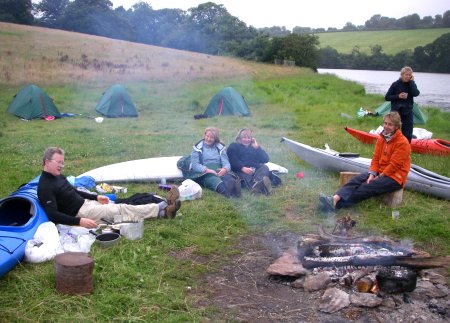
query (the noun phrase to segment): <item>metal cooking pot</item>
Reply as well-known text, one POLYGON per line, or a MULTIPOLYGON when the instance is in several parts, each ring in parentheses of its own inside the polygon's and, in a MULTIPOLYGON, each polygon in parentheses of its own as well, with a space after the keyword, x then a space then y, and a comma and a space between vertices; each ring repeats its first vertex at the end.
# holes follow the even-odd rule
POLYGON ((408 269, 391 269, 387 268, 379 271, 376 277, 380 290, 381 290, 387 293, 397 293, 412 292, 416 288, 417 278, 417 274, 415 271, 408 269))
POLYGON ((106 248, 110 247, 118 242, 120 237, 120 234, 112 232, 99 234, 92 230, 89 230, 90 233, 96 236, 96 240, 101 247, 106 248))

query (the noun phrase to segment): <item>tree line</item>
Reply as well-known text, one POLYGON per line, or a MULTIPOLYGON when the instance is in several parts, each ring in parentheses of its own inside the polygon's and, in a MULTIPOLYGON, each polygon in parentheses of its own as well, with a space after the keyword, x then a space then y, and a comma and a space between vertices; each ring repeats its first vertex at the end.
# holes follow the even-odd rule
MULTIPOLYGON (((216 55, 231 56, 262 62, 273 62, 277 60, 294 60, 296 65, 315 69, 319 67, 354 68, 361 66, 366 69, 374 67, 378 69, 398 69, 397 61, 404 59, 404 65, 413 58, 420 61, 420 64, 411 64, 418 70, 417 66, 430 71, 443 72, 440 64, 433 59, 437 54, 436 47, 440 49, 448 38, 440 42, 438 46, 426 46, 421 49, 416 48, 413 54, 406 52, 399 56, 392 58, 382 53, 382 49, 375 45, 370 57, 360 53, 356 47, 350 57, 339 53, 331 48, 319 49, 319 39, 313 30, 297 27, 291 32, 282 27, 276 27, 257 29, 246 24, 230 14, 223 5, 207 2, 184 11, 180 9, 166 9, 154 10, 151 5, 145 2, 138 2, 127 10, 120 6, 114 10, 111 0, 43 0, 36 4, 29 0, 0 0, 0 21, 41 26, 101 36, 153 45, 216 55)), ((450 27, 450 10, 442 16, 436 15, 433 19, 418 18, 422 25, 426 22, 435 27, 450 27)), ((377 15, 366 22, 366 27, 387 26, 384 18, 377 15)), ((413 19, 398 19, 406 26, 411 26, 404 21, 417 21, 415 13, 413 19)), ((349 22, 343 29, 348 28, 349 22)))
POLYGON ((414 66, 414 70, 422 72, 450 73, 450 60, 447 55, 450 51, 450 33, 446 33, 439 37, 433 42, 424 46, 419 46, 412 50, 404 50, 394 55, 388 55, 384 53, 381 45, 375 45, 371 47, 371 55, 361 53, 358 47, 354 47, 350 54, 339 53, 336 49, 329 47, 329 46, 320 50, 319 67, 324 68, 351 69, 385 70, 398 71, 405 65, 414 66))

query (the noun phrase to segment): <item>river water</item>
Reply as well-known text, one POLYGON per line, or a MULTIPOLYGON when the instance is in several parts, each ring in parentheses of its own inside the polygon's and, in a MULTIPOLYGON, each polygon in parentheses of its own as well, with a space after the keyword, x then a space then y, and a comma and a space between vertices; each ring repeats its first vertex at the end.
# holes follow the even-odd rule
MULTIPOLYGON (((414 78, 420 92, 419 96, 414 98, 414 101, 420 105, 437 107, 444 111, 450 112, 450 74, 426 73, 414 72, 414 78)), ((373 94, 380 94, 384 96, 392 83, 400 77, 400 71, 383 71, 361 70, 331 69, 318 69, 319 74, 333 74, 342 79, 358 82, 364 86, 366 93, 373 94)))

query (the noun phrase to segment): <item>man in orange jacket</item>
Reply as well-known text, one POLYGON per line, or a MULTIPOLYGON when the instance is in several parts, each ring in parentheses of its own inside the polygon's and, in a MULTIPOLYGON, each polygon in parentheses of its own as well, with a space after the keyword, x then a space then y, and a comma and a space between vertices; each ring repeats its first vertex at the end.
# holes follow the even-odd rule
POLYGON ((406 185, 407 178, 411 163, 410 155, 411 151, 410 145, 407 139, 401 132, 401 120, 400 115, 396 112, 391 112, 384 116, 384 128, 377 141, 368 173, 361 174, 354 177, 346 184, 342 187, 332 196, 327 196, 321 193, 319 200, 323 207, 328 211, 333 211, 336 209, 350 207, 359 202, 368 198, 399 190, 406 185))

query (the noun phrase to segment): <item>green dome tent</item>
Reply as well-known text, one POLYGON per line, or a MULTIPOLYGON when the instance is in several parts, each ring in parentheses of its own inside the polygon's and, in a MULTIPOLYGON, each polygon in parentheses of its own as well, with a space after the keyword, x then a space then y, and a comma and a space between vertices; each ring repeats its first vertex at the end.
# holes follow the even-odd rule
POLYGON ((60 113, 54 104, 52 99, 48 96, 46 92, 39 87, 33 84, 31 84, 21 89, 15 96, 13 100, 7 109, 8 112, 13 114, 21 118, 28 120, 40 118, 44 118, 50 116, 56 117, 56 118, 60 117, 60 113))
MULTIPOLYGON (((427 118, 416 103, 414 103, 413 106, 413 123, 416 124, 425 124, 427 120, 427 118)), ((391 102, 387 101, 386 101, 378 107, 375 111, 376 115, 381 115, 383 116, 391 111, 391 102)))
POLYGON ((111 86, 103 95, 97 105, 95 110, 99 113, 107 117, 113 118, 118 117, 137 117, 138 115, 136 108, 126 90, 122 85, 117 84, 111 86))
POLYGON ((210 101, 204 113, 204 115, 208 117, 212 117, 222 115, 230 115, 245 116, 249 116, 250 114, 249 108, 242 95, 232 87, 225 87, 216 94, 210 101))

